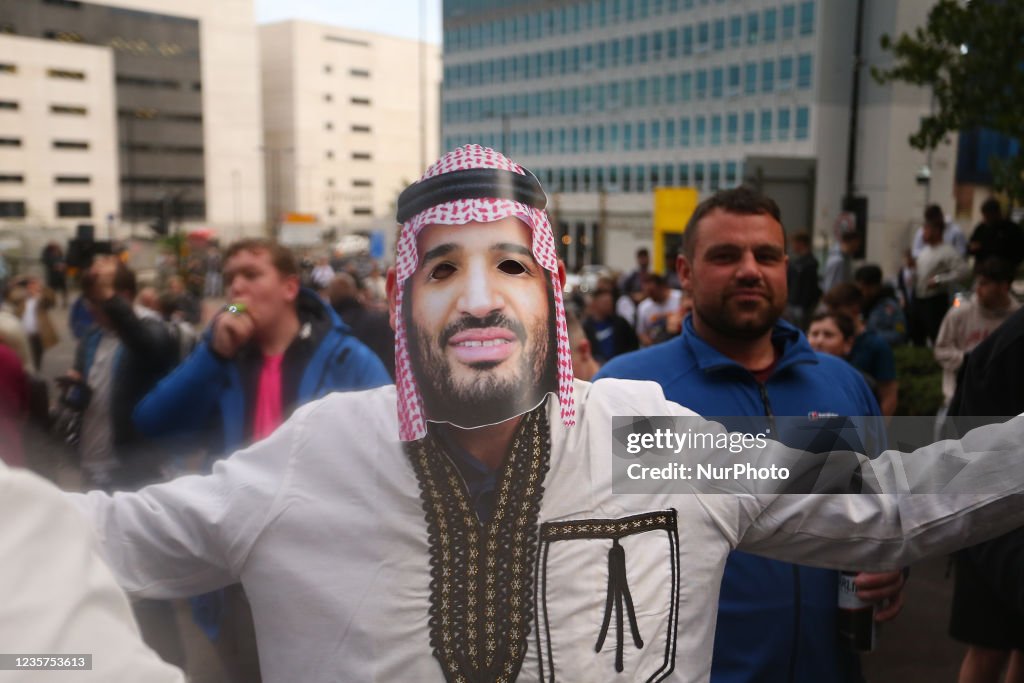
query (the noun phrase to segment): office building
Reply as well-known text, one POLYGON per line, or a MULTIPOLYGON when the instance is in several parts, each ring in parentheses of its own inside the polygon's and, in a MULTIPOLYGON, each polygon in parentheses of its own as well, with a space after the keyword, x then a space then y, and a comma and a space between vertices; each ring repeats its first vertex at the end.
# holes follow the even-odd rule
MULTIPOLYGON (((63 55, 69 46, 97 46, 110 54, 116 127, 119 206, 109 212, 97 205, 79 219, 97 224, 97 234, 105 234, 104 226, 116 237, 149 233, 147 225, 164 218, 171 228, 208 227, 223 239, 264 232, 263 167, 256 33, 251 0, 220 0, 215 4, 198 0, 105 0, 102 4, 75 0, 0 0, 0 32, 38 41, 44 55, 63 55)), ((21 54, 0 52, 0 62, 11 64, 21 73, 21 54)))
MULTIPOLYGON (((857 3, 808 0, 529 0, 512 4, 490 0, 446 0, 444 4, 444 70, 442 138, 445 149, 472 141, 503 149, 537 173, 552 194, 551 209, 570 268, 594 261, 625 269, 632 265, 634 247, 651 242, 652 190, 664 186, 694 186, 704 196, 717 189, 749 181, 778 199, 788 231, 811 230, 822 248, 833 240, 833 226, 845 197, 857 3)), ((911 149, 906 141, 930 106, 928 92, 900 85, 874 84, 867 68, 892 60, 879 46, 879 36, 910 30, 923 22, 933 2, 864 0, 860 96, 852 193, 868 198, 867 257, 892 270, 923 208, 925 196, 951 210, 955 148, 948 144, 930 155, 911 149), (919 170, 930 162, 930 187, 917 185, 919 170)))
POLYGON ((346 233, 379 229, 393 234, 396 196, 438 156, 440 56, 437 46, 406 39, 300 21, 286 21, 260 26, 267 160, 269 215, 285 219, 291 217, 312 222, 318 229, 346 233))

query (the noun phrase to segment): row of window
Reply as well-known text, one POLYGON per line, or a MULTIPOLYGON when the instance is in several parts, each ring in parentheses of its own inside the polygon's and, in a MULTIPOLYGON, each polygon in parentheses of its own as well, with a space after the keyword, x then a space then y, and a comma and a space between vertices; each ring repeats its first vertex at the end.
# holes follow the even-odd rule
MULTIPOLYGON (((690 90, 689 84, 696 82, 698 93, 706 95, 709 80, 712 86, 712 97, 721 97, 724 93, 739 94, 741 86, 748 95, 757 92, 759 72, 761 92, 772 92, 776 87, 776 74, 778 79, 778 89, 792 87, 795 79, 797 88, 806 89, 812 86, 813 57, 809 52, 797 55, 785 55, 775 59, 752 61, 654 77, 665 79, 665 92, 670 93, 675 89, 677 80, 686 97, 690 90)), ((531 71, 529 55, 456 67, 449 67, 453 73, 445 79, 445 89, 450 91, 464 86, 483 86, 520 80, 529 80, 558 73, 557 69, 579 71, 579 64, 573 58, 568 61, 557 60, 548 65, 557 71, 548 72, 543 65, 535 64, 531 71)), ((576 51, 567 48, 558 53, 565 56, 576 51)))
MULTIPOLYGON (((793 87, 793 57, 772 61, 739 65, 645 78, 636 78, 599 84, 478 98, 446 99, 443 106, 443 120, 445 124, 478 122, 489 118, 512 117, 549 117, 608 111, 613 112, 638 107, 684 104, 690 102, 781 92, 793 87)), ((797 58, 795 85, 798 90, 810 90, 813 76, 810 55, 802 55, 797 58)))
MULTIPOLYGON (((65 218, 80 218, 92 216, 92 204, 88 201, 57 201, 55 207, 57 217, 65 218)), ((26 202, 17 200, 2 200, 0 204, 0 218, 26 218, 26 202)))
POLYGON ((724 187, 732 187, 742 183, 742 171, 740 161, 729 160, 704 162, 651 164, 585 167, 532 169, 549 193, 574 192, 648 192, 658 187, 692 186, 702 191, 715 191, 724 187))
MULTIPOLYGON (((57 175, 53 177, 54 184, 64 184, 87 185, 91 183, 90 176, 57 175)), ((20 184, 24 182, 24 175, 20 174, 4 173, 0 173, 0 183, 15 184, 20 184)))
MULTIPOLYGON (((349 75, 358 78, 371 78, 371 73, 368 69, 354 68, 349 68, 349 75)), ((325 74, 329 74, 333 73, 333 65, 329 64, 325 64, 323 68, 325 74)))
MULTIPOLYGON (((643 21, 653 17, 674 15, 693 6, 693 0, 586 0, 569 5, 450 29, 444 32, 444 49, 447 54, 468 50, 515 44, 547 37, 578 33, 624 22, 643 21)), ((728 44, 735 47, 743 44, 772 43, 779 34, 783 40, 792 39, 798 32, 800 36, 813 35, 815 18, 815 0, 804 0, 799 3, 787 3, 744 15, 740 14, 697 23, 695 27, 698 47, 722 50, 728 44)))
MULTIPOLYGON (((187 87, 187 84, 177 80, 127 75, 117 75, 116 80, 117 86, 128 87, 132 87, 144 89, 169 90, 180 90, 187 87)), ((199 92, 203 89, 200 81, 191 81, 191 90, 195 92, 199 92)))
MULTIPOLYGON (((64 69, 49 68, 46 75, 50 78, 70 80, 86 80, 86 72, 64 69)), ((5 74, 12 75, 18 73, 18 68, 16 64, 10 63, 0 63, 0 74, 5 74)))
POLYGON ((499 58, 446 66, 444 70, 444 84, 447 89, 471 86, 487 85, 497 82, 510 82, 585 72, 595 68, 600 70, 674 59, 692 55, 694 51, 694 32, 692 26, 646 35, 621 37, 593 43, 499 58))
MULTIPOLYGON (((367 152, 351 152, 350 158, 353 160, 364 161, 372 160, 372 154, 367 152)), ((328 160, 331 160, 335 159, 335 152, 332 150, 327 150, 325 155, 328 160)))
MULTIPOLYGON (((86 150, 90 148, 90 143, 86 141, 68 140, 54 140, 52 143, 52 148, 62 150, 86 150)), ((0 140, 0 147, 22 147, 22 142, 21 138, 11 137, 2 137, 0 140)))
POLYGON ((808 107, 769 109, 673 119, 516 131, 511 131, 507 134, 487 133, 470 136, 447 136, 444 142, 447 150, 469 142, 477 142, 489 147, 507 147, 507 153, 514 155, 531 155, 621 152, 712 146, 809 139, 810 112, 808 107))
MULTIPOLYGON (((350 131, 354 133, 368 133, 372 132, 371 126, 367 125, 355 124, 350 125, 350 131)), ((334 123, 329 121, 325 123, 325 130, 330 131, 334 131, 334 123)))
MULTIPOLYGON (((351 186, 357 188, 368 188, 373 186, 372 180, 368 179, 351 179, 351 186)), ((330 188, 335 187, 335 180, 329 177, 326 181, 326 186, 330 188)))

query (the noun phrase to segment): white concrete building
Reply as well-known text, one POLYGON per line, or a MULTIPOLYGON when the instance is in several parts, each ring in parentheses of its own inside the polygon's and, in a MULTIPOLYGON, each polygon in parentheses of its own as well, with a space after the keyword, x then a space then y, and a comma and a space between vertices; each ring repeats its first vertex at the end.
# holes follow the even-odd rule
POLYGON ((63 227, 70 233, 78 223, 98 223, 99 237, 106 238, 103 217, 119 211, 117 134, 114 101, 114 76, 111 51, 105 48, 0 35, 0 227, 63 227))
MULTIPOLYGON (((569 246, 563 255, 569 263, 602 262, 620 269, 632 268, 634 247, 651 244, 653 188, 663 186, 695 186, 704 196, 719 188, 750 181, 780 201, 787 231, 812 231, 823 249, 832 239, 832 229, 846 191, 847 152, 857 3, 816 0, 536 0, 512 4, 486 0, 446 0, 444 7, 443 147, 478 142, 504 150, 537 173, 552 194, 552 214, 569 246)), ((929 93, 916 88, 874 84, 868 70, 890 58, 878 46, 882 33, 897 34, 923 24, 932 0, 866 1, 853 194, 868 199, 867 257, 892 272, 924 207, 925 189, 916 183, 917 172, 929 161, 925 153, 910 149, 907 139, 929 107, 929 93)), ((952 212, 955 141, 931 154, 930 200, 952 212)))
POLYGON ((406 39, 300 21, 286 21, 260 26, 269 215, 303 214, 315 220, 317 229, 335 229, 340 233, 380 229, 392 233, 397 195, 420 175, 438 154, 439 124, 440 52, 438 46, 406 39))
MULTIPOLYGON (((97 2, 70 0, 43 3, 0 0, 0 29, 5 33, 47 40, 47 50, 62 50, 65 42, 101 46, 112 55, 114 78, 113 106, 116 113, 120 152, 121 206, 116 211, 115 230, 124 237, 131 226, 141 234, 150 232, 144 227, 166 210, 173 224, 180 220, 185 227, 211 227, 226 242, 242 234, 263 234, 266 229, 259 70, 253 0, 104 0, 97 2)), ((105 223, 105 216, 94 217, 94 223, 105 223)))

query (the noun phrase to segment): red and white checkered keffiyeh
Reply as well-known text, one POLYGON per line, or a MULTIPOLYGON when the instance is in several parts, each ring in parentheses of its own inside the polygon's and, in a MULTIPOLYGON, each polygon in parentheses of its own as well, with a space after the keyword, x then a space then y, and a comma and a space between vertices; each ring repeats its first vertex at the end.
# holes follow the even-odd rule
MULTIPOLYGON (((396 319, 396 377, 400 439, 404 441, 418 440, 426 436, 426 418, 421 394, 416 384, 409 356, 407 333, 402 314, 404 284, 418 267, 417 237, 425 226, 436 224, 447 225, 461 225, 471 222, 491 222, 510 217, 517 217, 532 229, 532 253, 538 264, 549 272, 554 295, 557 347, 558 390, 562 422, 567 426, 575 425, 575 409, 573 395, 573 375, 561 284, 558 277, 558 259, 551 226, 546 212, 509 199, 480 198, 450 201, 424 210, 404 223, 397 243, 396 258, 397 312, 396 319)), ((480 168, 500 169, 526 175, 522 168, 495 150, 472 144, 450 151, 427 170, 421 180, 455 171, 480 168)))

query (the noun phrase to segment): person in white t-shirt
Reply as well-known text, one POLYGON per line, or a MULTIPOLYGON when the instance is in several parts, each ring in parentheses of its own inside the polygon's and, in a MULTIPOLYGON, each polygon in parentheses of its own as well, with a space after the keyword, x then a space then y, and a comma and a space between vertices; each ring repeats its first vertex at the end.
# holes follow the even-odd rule
POLYGON ((658 274, 647 274, 644 284, 647 296, 638 306, 637 313, 637 334, 642 346, 649 346, 664 340, 668 337, 666 326, 668 317, 679 308, 682 292, 669 287, 665 276, 658 274))

